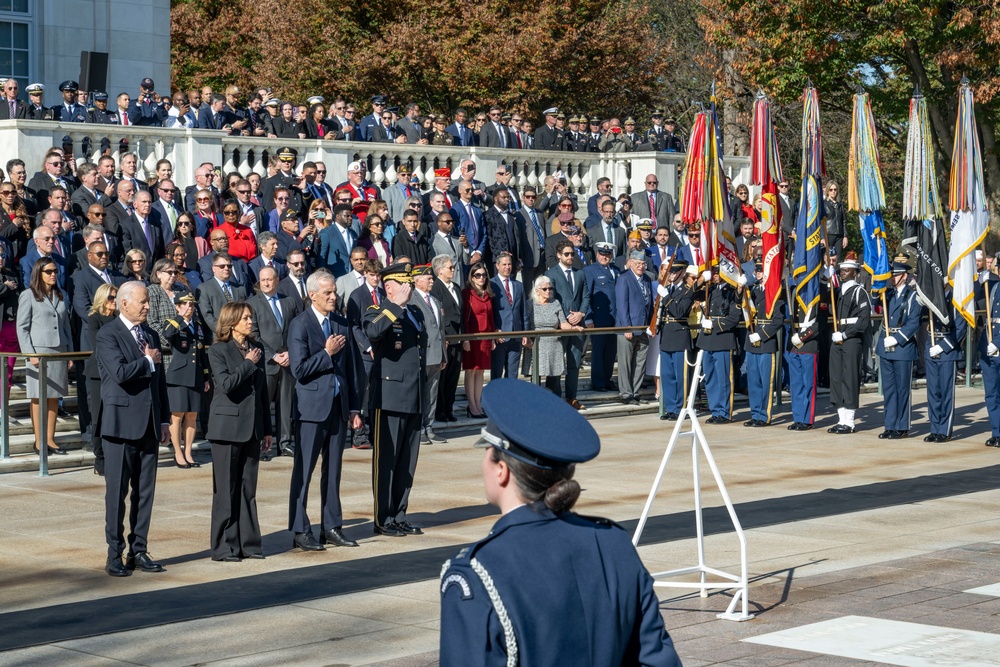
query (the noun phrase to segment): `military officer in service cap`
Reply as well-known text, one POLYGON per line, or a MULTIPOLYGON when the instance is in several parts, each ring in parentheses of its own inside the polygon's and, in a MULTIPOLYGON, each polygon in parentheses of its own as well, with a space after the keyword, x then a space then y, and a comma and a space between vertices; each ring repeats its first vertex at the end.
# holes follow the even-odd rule
POLYGON ((855 433, 854 415, 858 407, 861 380, 860 369, 864 335, 870 324, 871 306, 868 291, 856 280, 860 266, 856 253, 850 251, 839 266, 841 284, 840 294, 836 296, 837 328, 832 335, 832 344, 829 356, 831 405, 838 410, 838 424, 828 429, 829 433, 840 434, 855 433))
POLYGON ((564 131, 556 127, 557 116, 559 115, 559 111, 557 107, 552 107, 544 110, 545 123, 538 128, 534 134, 534 142, 536 150, 555 150, 562 151, 567 150, 567 140, 564 131))
POLYGON ((985 444, 992 447, 1000 447, 1000 288, 1000 281, 989 281, 986 285, 988 292, 988 302, 984 301, 989 319, 986 325, 988 329, 980 335, 978 347, 985 393, 985 400, 991 428, 991 436, 985 444))
POLYGON ((109 112, 107 109, 109 95, 105 92, 98 92, 94 94, 94 108, 89 111, 89 122, 101 124, 121 124, 121 120, 118 116, 117 112, 109 112))
POLYGON ((951 439, 953 423, 955 386, 958 362, 963 358, 963 350, 967 327, 965 319, 952 305, 952 293, 950 289, 945 289, 945 301, 949 306, 947 312, 949 318, 946 323, 929 308, 924 306, 922 318, 927 320, 927 335, 924 348, 924 361, 930 434, 924 437, 924 442, 946 442, 951 439))
POLYGON ((662 142, 666 152, 685 152, 685 147, 683 139, 676 133, 676 120, 672 117, 668 117, 664 119, 664 126, 665 136, 662 142))
POLYGON ((908 273, 911 269, 906 255, 897 255, 892 262, 891 292, 886 299, 887 312, 883 319, 883 326, 880 330, 875 351, 879 359, 879 367, 884 399, 883 413, 885 429, 878 437, 882 439, 894 439, 905 438, 908 434, 910 421, 912 366, 917 357, 917 333, 920 327, 920 310, 915 289, 908 284, 908 273))
POLYGON ((793 304, 792 327, 788 345, 789 389, 793 422, 787 429, 797 431, 811 430, 814 421, 817 383, 818 361, 821 327, 820 319, 826 320, 826 305, 818 300, 811 304, 793 304))
POLYGON ((440 664, 444 667, 475 665, 655 665, 659 667, 680 667, 680 662, 662 619, 652 581, 624 529, 608 520, 581 516, 570 511, 580 494, 580 486, 573 478, 576 464, 596 458, 601 441, 589 422, 555 395, 536 385, 508 378, 492 381, 483 391, 483 404, 490 416, 482 435, 485 451, 481 466, 487 500, 503 513, 486 538, 467 547, 443 565, 441 576, 440 664))
POLYGON ((376 534, 392 536, 420 535, 423 531, 407 521, 408 500, 416 468, 425 402, 424 389, 427 331, 421 311, 409 303, 413 285, 412 265, 408 262, 391 265, 380 272, 387 297, 376 305, 370 306, 364 314, 363 329, 372 346, 373 360, 368 390, 369 410, 372 421, 374 454, 373 465, 375 500, 374 530, 376 534))
POLYGON ((208 335, 198 314, 195 295, 189 291, 177 291, 173 300, 177 316, 166 320, 162 332, 162 340, 169 344, 170 362, 165 374, 169 404, 171 409, 170 432, 177 468, 201 467, 193 459, 193 444, 198 415, 201 410, 202 398, 209 392, 210 371, 206 347, 208 335))
POLYGON ((29 97, 29 105, 27 111, 27 118, 34 120, 53 120, 53 111, 43 105, 44 92, 45 88, 43 84, 37 83, 32 83, 27 86, 25 90, 29 97))
POLYGON ((87 108, 77 102, 77 92, 79 87, 76 81, 68 80, 61 83, 59 87, 63 97, 63 103, 52 108, 54 121, 68 122, 85 123, 89 120, 87 108))
POLYGON ((754 265, 755 283, 750 289, 750 306, 752 330, 748 331, 744 346, 746 352, 747 382, 751 419, 743 423, 747 427, 760 427, 770 425, 772 414, 772 401, 774 393, 775 364, 779 361, 778 352, 777 335, 783 328, 784 299, 777 298, 773 308, 771 317, 767 317, 767 306, 762 263, 758 260, 754 265))

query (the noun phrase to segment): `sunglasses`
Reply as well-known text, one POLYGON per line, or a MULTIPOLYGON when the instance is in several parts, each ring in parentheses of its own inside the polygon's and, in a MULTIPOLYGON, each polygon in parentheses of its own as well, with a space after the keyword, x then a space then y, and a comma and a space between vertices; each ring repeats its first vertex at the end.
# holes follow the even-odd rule
POLYGON ((316 170, 316 174, 319 175, 325 175, 327 174, 327 170, 316 170))
POLYGON ((41 271, 41 273, 47 275, 54 275, 58 273, 58 269, 45 269, 41 271))
POLYGON ((373 226, 384 227, 385 223, 383 222, 376 222, 374 221, 369 224, 369 226, 373 226))
POLYGON ((540 291, 551 291, 554 289, 550 286, 546 287, 541 287, 537 288, 539 292, 540 291))
POLYGON ((174 188, 161 188, 163 187, 159 188, 160 191, 165 193, 170 194, 177 192, 178 191, 174 188))
POLYGON ((686 235, 690 238, 700 238, 700 234, 698 233, 690 233, 686 235))
POLYGON ((247 189, 245 190, 238 190, 236 191, 240 194, 250 194, 251 192, 251 190, 247 189))
POLYGON ((303 266, 305 263, 304 261, 294 262, 288 261, 286 265, 295 267, 299 266, 303 266))
POLYGON ((530 199, 532 200, 536 198, 536 195, 526 194, 527 195, 522 195, 522 199, 526 199, 526 200, 530 199))
POLYGON ((194 225, 189 221, 185 220, 182 221, 178 221, 177 223, 177 227, 186 226, 190 227, 194 225))
POLYGON ((656 180, 652 181, 647 181, 644 183, 648 185, 650 184, 654 185, 658 184, 658 181, 654 181, 656 180))
POLYGON ((8 195, 12 196, 16 193, 15 192, 14 190, 2 190, 1 192, 0 190, 0 195, 4 195, 6 196, 8 195))
POLYGON ((198 202, 209 202, 212 200, 209 198, 204 198, 200 197, 195 199, 198 202))
POLYGON ((487 274, 479 272, 481 273, 479 273, 473 274, 473 277, 476 278, 485 278, 487 274))
POLYGON ((146 260, 142 259, 133 259, 128 261, 131 264, 144 264, 146 260))
POLYGON ((236 210, 227 210, 223 211, 223 215, 230 216, 230 215, 234 216, 238 215, 239 212, 236 210))
POLYGON ((177 275, 177 271, 165 270, 163 270, 159 272, 165 274, 172 276, 173 276, 177 275))
POLYGON ((228 264, 217 264, 213 265, 215 269, 216 268, 232 268, 232 264, 230 263, 226 263, 228 264))
POLYGON ((94 252, 92 253, 88 253, 90 254, 97 257, 106 257, 110 254, 107 252, 94 252))

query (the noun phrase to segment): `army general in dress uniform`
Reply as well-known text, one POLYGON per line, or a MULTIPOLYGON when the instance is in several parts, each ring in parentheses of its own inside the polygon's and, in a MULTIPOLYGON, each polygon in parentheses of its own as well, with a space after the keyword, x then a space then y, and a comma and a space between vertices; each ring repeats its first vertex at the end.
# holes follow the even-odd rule
POLYGON ((380 304, 370 306, 364 314, 363 329, 372 346, 373 361, 368 390, 369 408, 374 432, 373 483, 375 502, 375 534, 398 536, 422 534, 421 528, 408 524, 406 514, 419 451, 419 441, 425 404, 424 385, 427 333, 421 312, 417 307, 409 305, 412 288, 412 264, 398 263, 380 271, 387 297, 380 304))
POLYGON ((652 578, 641 562, 627 532, 609 520, 584 517, 570 511, 579 496, 580 486, 573 478, 576 464, 595 458, 601 445, 592 425, 575 410, 542 387, 510 378, 492 381, 483 391, 482 401, 490 420, 482 431, 485 450, 482 467, 487 500, 503 513, 486 538, 465 548, 443 566, 441 578, 440 664, 444 667, 476 665, 639 665, 677 667, 681 664, 660 615, 652 578))

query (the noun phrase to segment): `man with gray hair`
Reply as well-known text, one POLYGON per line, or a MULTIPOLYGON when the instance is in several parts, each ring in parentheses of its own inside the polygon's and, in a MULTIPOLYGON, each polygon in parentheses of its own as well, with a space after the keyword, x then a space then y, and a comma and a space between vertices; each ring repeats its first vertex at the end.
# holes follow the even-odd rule
POLYGON ((356 547, 359 543, 346 537, 343 531, 343 514, 340 499, 341 464, 348 426, 355 430, 361 429, 360 358, 348 321, 336 312, 337 296, 334 276, 326 269, 319 269, 306 280, 310 303, 303 312, 292 320, 288 333, 288 357, 291 373, 295 379, 295 393, 298 400, 297 441, 290 490, 289 530, 293 532, 293 546, 305 551, 325 551, 324 543, 339 547, 356 547), (310 478, 321 455, 323 459, 321 475, 321 528, 319 541, 312 533, 312 526, 306 511, 310 478))
MULTIPOLYGON (((616 280, 615 291, 615 327, 648 327, 651 320, 653 301, 653 290, 651 282, 645 271, 645 254, 638 249, 630 253, 626 271, 616 280)), ((627 332, 619 335, 618 344, 618 369, 619 389, 622 403, 627 404, 632 403, 639 404, 639 393, 645 371, 649 342, 648 337, 644 330, 637 332, 627 332)))
POLYGON ((259 278, 260 270, 266 267, 272 268, 276 271, 279 281, 285 278, 288 274, 287 264, 277 257, 278 245, 278 241, 276 236, 273 232, 267 231, 263 231, 257 237, 259 252, 257 256, 249 264, 249 269, 252 275, 259 278))
POLYGON ((90 205, 99 204, 106 207, 111 205, 111 199, 100 190, 97 186, 99 176, 97 164, 86 162, 77 167, 77 176, 81 183, 80 187, 74 190, 70 198, 73 214, 81 218, 85 217, 90 205))
POLYGON ((105 453, 105 535, 108 547, 105 569, 110 576, 127 577, 137 568, 145 572, 163 572, 164 568, 149 557, 147 542, 156 478, 159 444, 168 442, 170 413, 158 334, 145 323, 149 310, 148 290, 143 283, 130 280, 119 287, 117 298, 119 317, 103 327, 96 336, 95 349, 101 380, 102 411, 98 425, 105 453), (126 497, 131 499, 130 528, 127 545, 124 530, 126 497), (121 562, 127 546, 127 560, 121 562))

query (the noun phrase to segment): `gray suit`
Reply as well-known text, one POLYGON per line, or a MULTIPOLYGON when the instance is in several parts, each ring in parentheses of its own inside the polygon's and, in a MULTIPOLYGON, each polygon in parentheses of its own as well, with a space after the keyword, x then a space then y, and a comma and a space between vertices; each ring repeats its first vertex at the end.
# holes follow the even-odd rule
POLYGON ((453 280, 458 286, 460 290, 464 287, 464 272, 461 267, 468 264, 470 259, 471 254, 468 248, 462 246, 457 238, 452 237, 450 244, 448 238, 444 237, 441 233, 435 233, 431 239, 432 243, 433 255, 435 256, 443 254, 451 257, 456 267, 454 274, 453 280))
POLYGON ((423 137, 423 133, 422 129, 418 129, 409 118, 404 116, 400 118, 397 121, 395 125, 400 132, 406 135, 408 144, 415 144, 423 137))
POLYGON ((266 371, 268 404, 274 403, 277 395, 277 417, 279 428, 271 431, 277 435, 275 439, 280 451, 291 447, 293 440, 293 433, 291 427, 291 417, 293 410, 294 388, 294 380, 289 367, 283 367, 273 360, 274 355, 287 351, 287 336, 290 323, 303 309, 301 299, 276 294, 283 323, 279 325, 268 297, 260 291, 247 300, 254 314, 253 335, 263 346, 264 367, 266 371))
MULTIPOLYGON (((405 211, 405 204, 406 196, 400 183, 394 183, 383 190, 382 196, 387 205, 392 221, 400 221, 405 211)), ((421 194, 419 189, 411 188, 411 195, 419 197, 421 194)))
MULTIPOLYGON (((654 193, 656 226, 670 228, 676 211, 673 199, 669 193, 658 190, 654 193)), ((643 190, 630 194, 633 205, 633 212, 641 218, 651 218, 649 202, 649 191, 643 190)))
POLYGON ((353 269, 350 272, 336 279, 336 284, 338 303, 338 310, 342 313, 346 313, 348 301, 352 292, 365 282, 363 275, 359 284, 357 275, 353 269))
MULTIPOLYGON (((214 341, 214 334, 219 314, 222 308, 228 301, 219 283, 213 276, 200 285, 197 289, 198 305, 202 318, 211 332, 209 339, 214 341)), ((247 297, 246 288, 230 280, 230 288, 232 295, 232 301, 244 301, 247 297)))
POLYGON ((442 305, 437 298, 428 293, 431 307, 415 288, 411 294, 410 304, 418 308, 422 313, 427 335, 425 388, 426 403, 423 407, 423 428, 429 428, 433 421, 437 407, 438 385, 441 377, 442 365, 446 360, 446 346, 442 324, 444 315, 442 305))

